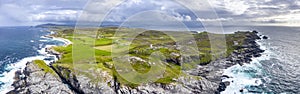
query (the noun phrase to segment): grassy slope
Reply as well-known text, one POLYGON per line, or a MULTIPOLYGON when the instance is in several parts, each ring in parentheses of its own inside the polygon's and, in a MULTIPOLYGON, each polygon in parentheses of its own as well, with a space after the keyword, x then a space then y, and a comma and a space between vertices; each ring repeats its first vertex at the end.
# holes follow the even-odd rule
MULTIPOLYGON (((92 47, 95 51, 95 55, 96 61, 92 64, 84 63, 80 66, 82 70, 87 70, 92 68, 97 69, 97 68, 103 70, 107 71, 117 79, 121 84, 133 87, 137 86, 137 84, 130 83, 122 78, 116 71, 113 66, 111 54, 111 48, 114 43, 112 39, 126 42, 130 38, 125 34, 117 37, 113 36, 115 32, 115 28, 100 28, 96 35, 97 39, 92 37, 88 37, 79 41, 94 41, 95 39, 95 44, 91 45, 87 45, 92 47)), ((158 49, 150 49, 149 45, 151 44, 155 46, 167 45, 171 46, 175 44, 173 37, 170 37, 165 34, 158 31, 148 31, 141 34, 134 39, 130 45, 129 53, 130 55, 139 57, 148 61, 148 57, 152 52, 159 51, 165 55, 167 59, 174 58, 179 58, 177 57, 173 57, 169 54, 174 53, 179 53, 178 49, 162 47, 158 49)), ((204 33, 195 34, 193 35, 196 41, 197 46, 199 51, 200 61, 195 64, 206 64, 212 61, 210 42, 208 37, 208 33, 204 32, 204 33)), ((169 61, 166 65, 167 65, 166 72, 162 75, 164 77, 155 82, 160 83, 165 83, 165 84, 169 83, 174 82, 173 79, 186 74, 181 74, 181 66, 188 67, 193 67, 193 65, 186 64, 182 65, 175 64, 169 61)), ((55 47, 54 49, 63 54, 63 58, 57 62, 54 66, 61 66, 73 69, 72 49, 72 45, 65 47, 55 47)), ((236 34, 227 34, 226 36, 227 48, 227 52, 226 57, 233 51, 238 47, 233 45, 233 41, 237 41, 240 45, 242 43, 245 37, 245 33, 240 32, 236 34)), ((149 71, 150 67, 148 63, 131 63, 131 64, 135 70, 141 73, 145 73, 149 71)), ((72 33, 73 31, 69 29, 59 30, 55 36, 61 37, 69 39, 74 42, 72 39, 72 33)), ((186 41, 184 37, 179 41, 186 41)), ((222 58, 221 56, 217 58, 222 58)), ((85 72, 81 74, 86 74, 85 72)), ((177 34, 180 35, 180 33, 177 34)), ((81 48, 84 49, 86 48, 81 48)))
MULTIPOLYGON (((43 69, 44 72, 49 73, 55 75, 56 74, 55 71, 48 66, 43 60, 34 60, 33 63, 37 65, 39 68, 43 69)), ((56 75, 56 76, 57 76, 58 75, 56 75)))

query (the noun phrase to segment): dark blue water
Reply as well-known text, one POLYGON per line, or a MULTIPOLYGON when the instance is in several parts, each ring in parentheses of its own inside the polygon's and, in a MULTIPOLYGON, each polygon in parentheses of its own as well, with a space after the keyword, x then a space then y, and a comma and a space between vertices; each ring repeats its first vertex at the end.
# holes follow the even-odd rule
MULTIPOLYGON (((14 68, 20 68, 21 66, 22 61, 24 63, 29 62, 25 60, 30 60, 30 58, 35 59, 31 57, 42 56, 44 56, 38 51, 40 50, 47 45, 63 45, 64 43, 59 41, 43 37, 42 36, 50 34, 49 30, 48 30, 44 28, 24 27, 0 27, 0 91, 4 91, 9 85, 14 80, 10 79, 13 75, 12 70, 17 70, 14 68), (26 58, 28 59, 23 59, 26 58)), ((42 59, 44 58, 39 58, 42 59)))
POLYGON ((266 50, 261 57, 257 58, 253 58, 253 61, 249 64, 242 66, 237 65, 230 68, 225 71, 225 74, 233 77, 233 78, 225 80, 229 81, 233 81, 229 87, 227 87, 225 92, 221 92, 224 94, 254 93, 255 94, 259 93, 272 94, 281 94, 279 93, 288 94, 299 94, 300 92, 300 36, 300 27, 289 27, 269 26, 261 27, 257 26, 255 27, 242 27, 245 29, 250 30, 254 29, 260 31, 261 34, 266 35, 271 39, 266 40, 258 41, 262 49, 266 50), (243 92, 239 91, 243 88, 243 92))
POLYGON ((0 67, 0 74, 4 72, 6 70, 3 70, 5 66, 5 65, 15 62, 20 59, 31 56, 34 56, 38 54, 38 52, 36 51, 39 46, 39 42, 30 42, 33 40, 38 41, 41 36, 46 34, 46 32, 41 32, 39 31, 43 29, 40 29, 24 27, 4 27, 0 28, 0 62, 1 60, 0 67))

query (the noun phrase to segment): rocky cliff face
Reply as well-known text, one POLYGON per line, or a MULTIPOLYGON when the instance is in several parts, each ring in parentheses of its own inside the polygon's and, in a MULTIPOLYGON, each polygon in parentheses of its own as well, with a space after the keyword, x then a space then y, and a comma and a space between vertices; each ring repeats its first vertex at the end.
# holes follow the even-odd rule
MULTIPOLYGON (((220 92, 225 90, 226 86, 227 86, 231 83, 229 82, 221 82, 221 79, 224 78, 229 78, 229 76, 225 75, 221 75, 223 74, 223 70, 228 68, 234 65, 238 64, 241 66, 246 63, 250 63, 252 58, 261 56, 261 53, 265 52, 263 51, 265 50, 261 50, 259 45, 256 42, 256 40, 262 39, 257 35, 257 32, 252 32, 254 33, 249 33, 245 36, 248 37, 245 39, 243 44, 235 50, 234 51, 229 57, 217 60, 210 63, 206 65, 202 65, 198 66, 198 68, 191 71, 190 70, 190 74, 202 77, 213 83, 218 84, 216 91, 216 93, 220 93, 220 92)), ((214 88, 216 87, 211 87, 214 88)))
POLYGON ((41 68, 32 62, 28 62, 25 69, 24 68, 23 72, 19 71, 16 72, 15 79, 16 80, 13 84, 13 86, 16 88, 12 91, 8 92, 8 94, 40 94, 44 93, 55 94, 73 94, 75 93, 71 90, 69 88, 67 84, 62 83, 62 81, 58 76, 58 75, 47 72, 46 72, 41 68))
POLYGON ((135 88, 132 88, 122 85, 118 82, 111 76, 106 73, 99 70, 98 75, 93 75, 91 76, 105 77, 104 80, 99 80, 95 82, 89 77, 85 75, 73 75, 77 73, 75 73, 69 69, 62 67, 57 66, 52 68, 56 73, 55 75, 45 72, 32 63, 28 63, 25 70, 21 73, 20 71, 16 73, 16 80, 14 84, 15 90, 9 92, 10 94, 19 93, 39 93, 60 94, 81 93, 94 94, 115 94, 146 94, 151 93, 155 94, 159 93, 166 94, 176 93, 183 94, 190 94, 194 93, 199 94, 217 94, 224 90, 229 83, 221 82, 222 77, 229 77, 223 74, 223 70, 234 65, 238 64, 242 65, 245 63, 250 63, 252 57, 258 57, 264 50, 259 49, 259 45, 254 40, 260 39, 255 32, 247 34, 247 38, 243 44, 228 57, 217 60, 210 63, 206 65, 200 65, 195 69, 189 71, 185 71, 186 73, 200 78, 188 77, 181 77, 174 79, 176 82, 168 84, 155 83, 143 84, 135 88))
MULTIPOLYGON (((155 94, 171 94, 175 93, 184 94, 190 94, 194 93, 201 94, 211 94, 216 93, 216 91, 218 91, 219 82, 222 80, 219 80, 215 82, 205 79, 207 78, 196 79, 192 77, 181 77, 177 79, 176 78, 176 83, 166 84, 155 83, 145 84, 139 86, 135 88, 132 88, 121 85, 116 80, 111 77, 110 77, 105 81, 107 82, 102 82, 100 81, 96 83, 94 82, 89 78, 85 76, 81 75, 77 76, 73 76, 69 75, 70 79, 67 79, 67 82, 81 92, 75 92, 77 93, 98 94, 150 94, 148 93, 155 94)), ((62 68, 58 68, 60 72, 68 70, 63 68, 62 68)), ((107 78, 110 75, 106 75, 107 78)), ((69 73, 72 74, 74 73, 69 73)))

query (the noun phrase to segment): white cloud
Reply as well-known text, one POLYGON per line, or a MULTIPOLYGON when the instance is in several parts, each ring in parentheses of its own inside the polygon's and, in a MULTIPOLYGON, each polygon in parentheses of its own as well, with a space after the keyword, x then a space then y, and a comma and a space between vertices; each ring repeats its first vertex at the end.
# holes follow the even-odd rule
POLYGON ((246 2, 241 0, 212 0, 211 3, 213 6, 214 7, 218 8, 222 8, 227 11, 231 12, 235 15, 240 15, 245 13, 250 7, 249 3, 246 2))
POLYGON ((139 4, 143 1, 139 0, 132 0, 132 2, 134 2, 135 4, 139 4))
POLYGON ((185 17, 185 21, 191 21, 192 19, 190 16, 186 15, 185 17))
POLYGON ((279 15, 268 17, 264 17, 253 19, 253 21, 258 22, 262 24, 278 25, 293 26, 300 26, 300 13, 295 13, 291 14, 279 15))
POLYGON ((32 21, 72 21, 76 20, 81 12, 80 11, 70 10, 50 10, 52 11, 41 12, 43 13, 35 14, 32 15, 28 18, 32 21))
POLYGON ((231 18, 223 18, 211 19, 207 19, 203 18, 205 19, 201 18, 197 18, 196 21, 200 21, 203 22, 201 21, 206 22, 220 21, 229 21, 234 19, 231 18))
MULTIPOLYGON (((173 16, 173 18, 179 21, 192 21, 192 18, 188 15, 181 15, 183 16, 179 15, 177 16, 173 16)), ((163 19, 162 18, 162 20, 163 20, 163 19)))

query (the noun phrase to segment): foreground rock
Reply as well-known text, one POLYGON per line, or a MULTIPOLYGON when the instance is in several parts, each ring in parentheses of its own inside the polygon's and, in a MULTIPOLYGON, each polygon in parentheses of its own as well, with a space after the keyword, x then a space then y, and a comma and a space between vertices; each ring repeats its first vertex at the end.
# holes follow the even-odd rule
POLYGON ((23 72, 20 71, 16 72, 15 80, 16 80, 13 84, 13 86, 16 88, 12 91, 8 92, 8 94, 40 94, 44 93, 51 94, 73 94, 73 91, 69 89, 67 85, 61 82, 63 81, 55 74, 50 73, 46 72, 41 68, 38 67, 38 66, 31 62, 28 62, 25 69, 24 68, 23 72))
MULTIPOLYGON (((169 84, 154 83, 146 84, 141 85, 135 88, 133 88, 122 85, 114 79, 110 75, 106 75, 106 73, 97 73, 98 75, 95 74, 94 76, 102 77, 106 77, 107 78, 98 79, 98 82, 93 82, 92 79, 87 77, 83 75, 75 76, 69 75, 70 78, 66 81, 78 90, 83 91, 81 92, 77 92, 75 93, 96 94, 150 94, 180 94, 213 94, 217 91, 219 84, 208 80, 205 78, 196 79, 192 77, 181 77, 177 79, 176 78, 176 82, 169 84)), ((68 69, 60 68, 59 67, 59 71, 61 71, 66 77, 67 75, 62 71, 68 71, 68 69)), ((70 73, 68 74, 72 74, 74 73, 70 73)))

